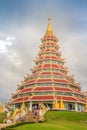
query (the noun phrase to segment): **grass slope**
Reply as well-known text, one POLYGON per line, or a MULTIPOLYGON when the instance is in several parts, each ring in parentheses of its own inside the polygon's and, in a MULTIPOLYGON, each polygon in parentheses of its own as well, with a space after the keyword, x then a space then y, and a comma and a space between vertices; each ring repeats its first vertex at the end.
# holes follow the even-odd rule
POLYGON ((45 122, 43 123, 39 123, 27 124, 15 127, 15 128, 12 129, 17 130, 29 130, 27 129, 34 130, 87 130, 87 123, 84 122, 87 120, 87 113, 74 112, 64 111, 48 111, 45 116, 45 122))
POLYGON ((0 123, 2 123, 6 115, 5 111, 4 113, 0 113, 0 123))
POLYGON ((69 111, 50 111, 46 113, 45 117, 46 121, 50 122, 49 121, 57 120, 61 120, 74 121, 83 121, 87 120, 87 113, 80 112, 76 112, 72 111, 73 112, 69 111))

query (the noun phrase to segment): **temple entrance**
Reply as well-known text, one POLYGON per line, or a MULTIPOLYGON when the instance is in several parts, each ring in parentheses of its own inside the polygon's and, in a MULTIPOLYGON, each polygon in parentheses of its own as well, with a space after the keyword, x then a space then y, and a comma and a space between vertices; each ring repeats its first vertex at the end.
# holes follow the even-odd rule
POLYGON ((52 109, 53 108, 53 104, 48 103, 44 103, 44 105, 50 109, 52 109))
POLYGON ((34 109, 38 110, 39 108, 37 103, 33 103, 35 104, 32 104, 32 111, 36 110, 34 109))
POLYGON ((72 108, 72 104, 68 104, 68 109, 71 110, 72 110, 73 106, 72 108))
POLYGON ((52 102, 33 102, 32 105, 32 110, 35 109, 39 110, 37 109, 39 109, 39 105, 42 105, 43 107, 43 105, 47 108, 52 109, 53 107, 53 106, 52 102))
POLYGON ((22 104, 18 104, 20 103, 16 104, 15 103, 15 108, 19 108, 20 109, 22 104))
POLYGON ((66 109, 71 110, 75 110, 75 104, 73 103, 66 103, 66 109))

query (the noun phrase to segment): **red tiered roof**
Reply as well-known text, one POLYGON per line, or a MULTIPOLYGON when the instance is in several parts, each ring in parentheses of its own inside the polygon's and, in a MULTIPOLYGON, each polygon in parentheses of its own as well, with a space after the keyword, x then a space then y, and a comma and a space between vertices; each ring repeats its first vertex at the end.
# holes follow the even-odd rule
MULTIPOLYGON (((62 100, 65 101, 75 101, 73 102, 79 101, 75 98, 70 96, 62 96, 62 100)), ((61 96, 56 96, 57 100, 61 100, 61 96)))
MULTIPOLYGON (((38 54, 46 54, 53 53, 58 55, 58 57, 61 56, 61 53, 54 49, 45 49, 45 50, 38 53, 38 54)), ((41 56, 42 55, 40 55, 40 56, 41 56)))
POLYGON ((86 100, 84 99, 79 99, 80 102, 85 103, 86 103, 86 100))
POLYGON ((25 101, 23 102, 29 101, 29 97, 30 98, 28 95, 27 97, 23 97, 17 98, 12 101, 14 103, 19 103, 25 101))
POLYGON ((22 89, 18 94, 29 92, 33 89, 31 88, 24 88, 26 89, 22 89))
POLYGON ((38 87, 30 88, 26 88, 19 92, 18 94, 27 93, 27 92, 31 92, 34 91, 32 92, 39 91, 57 91, 70 92, 74 92, 69 88, 59 87, 45 86, 44 87, 40 86, 38 87))
POLYGON ((58 75, 62 75, 62 73, 58 72, 52 72, 53 74, 58 75))
POLYGON ((68 83, 68 81, 63 79, 54 79, 53 78, 54 82, 63 83, 68 83))
POLYGON ((60 65, 61 70, 62 69, 65 69, 64 66, 60 65))
POLYGON ((69 92, 73 92, 70 88, 58 87, 54 87, 56 91, 60 91, 69 92))
POLYGON ((31 80, 29 81, 23 84, 26 85, 31 84, 35 82, 35 80, 31 80))
POLYGON ((59 66, 55 64, 44 64, 43 66, 41 65, 38 66, 38 68, 42 68, 40 67, 47 68, 59 68, 59 66))
POLYGON ((60 70, 60 68, 64 70, 66 69, 61 65, 53 64, 43 64, 45 65, 41 65, 37 66, 38 69, 43 68, 59 68, 60 70))
POLYGON ((35 82, 40 82, 38 83, 43 82, 45 83, 46 82, 52 82, 52 79, 39 79, 35 82))
POLYGON ((41 39, 43 43, 44 40, 50 39, 54 39, 57 43, 58 39, 54 36, 56 35, 47 35, 49 36, 46 35, 41 39))
POLYGON ((45 101, 50 100, 52 100, 50 101, 54 100, 54 97, 50 95, 49 96, 47 95, 42 96, 44 95, 40 96, 34 96, 30 99, 33 101, 39 101, 37 100, 42 101, 47 100, 45 101))
POLYGON ((50 59, 50 56, 46 56, 43 58, 47 59, 50 59))
POLYGON ((51 56, 52 59, 59 59, 55 56, 51 56))
POLYGON ((42 72, 39 74, 51 74, 51 72, 42 72))
POLYGON ((32 90, 35 91, 58 91, 69 92, 73 92, 70 88, 58 87, 46 86, 42 87, 36 87, 32 90))
MULTIPOLYGON (((24 102, 31 101, 29 100, 34 101, 50 101, 48 100, 52 101, 56 99, 55 98, 53 95, 41 95, 37 96, 35 95, 31 97, 28 96, 26 97, 17 98, 12 101, 12 103, 20 103, 24 101, 24 102)), ((77 99, 73 97, 69 96, 62 96, 62 99, 63 101, 74 102, 84 103, 84 105, 86 101, 82 99, 77 99)), ((56 96, 57 101, 58 100, 61 100, 61 96, 56 96)))
MULTIPOLYGON (((54 43, 46 43, 46 45, 54 45, 54 43)), ((56 45, 56 44, 55 43, 55 45, 56 45)))
POLYGON ((46 86, 42 87, 36 87, 32 90, 35 91, 53 91, 53 87, 47 87, 49 86, 45 87, 46 86))
POLYGON ((56 57, 58 56, 43 56, 45 57, 41 57, 36 60, 37 61, 35 62, 40 61, 44 59, 47 59, 45 60, 50 59, 61 61, 64 62, 60 59, 56 57))
POLYGON ((43 56, 42 56, 40 57, 39 58, 39 59, 43 59, 43 56))
POLYGON ((45 52, 49 52, 51 51, 54 52, 58 52, 54 49, 49 50, 51 49, 45 49, 44 53, 45 52))
POLYGON ((50 68, 51 66, 51 64, 45 64, 44 63, 43 68, 47 67, 45 68, 50 68))
POLYGON ((59 68, 59 65, 55 64, 52 64, 52 67, 55 68, 59 68))
POLYGON ((41 68, 42 66, 43 65, 39 65, 38 68, 41 68))
MULTIPOLYGON (((80 88, 80 86, 78 86, 74 83, 69 82, 69 84, 78 88, 80 88)), ((77 90, 77 92, 78 92, 78 91, 77 90)))
POLYGON ((57 61, 57 57, 55 56, 46 56, 43 58, 48 59, 56 59, 57 61))

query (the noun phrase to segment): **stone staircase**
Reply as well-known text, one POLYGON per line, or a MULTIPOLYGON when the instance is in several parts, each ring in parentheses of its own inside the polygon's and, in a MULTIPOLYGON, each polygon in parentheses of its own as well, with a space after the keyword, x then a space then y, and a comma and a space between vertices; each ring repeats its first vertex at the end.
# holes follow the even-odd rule
POLYGON ((38 114, 36 115, 35 116, 32 112, 28 111, 28 113, 26 114, 27 115, 19 119, 19 122, 39 122, 39 121, 40 118, 38 114))

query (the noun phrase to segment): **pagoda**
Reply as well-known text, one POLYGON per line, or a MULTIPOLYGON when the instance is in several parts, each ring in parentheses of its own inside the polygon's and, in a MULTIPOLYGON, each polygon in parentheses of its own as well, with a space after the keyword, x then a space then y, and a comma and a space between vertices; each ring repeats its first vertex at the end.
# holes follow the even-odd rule
POLYGON ((0 113, 3 113, 4 111, 2 104, 0 102, 0 113))
POLYGON ((42 37, 41 42, 40 49, 38 55, 34 61, 35 62, 35 66, 31 69, 31 74, 27 74, 27 76, 25 77, 20 85, 18 85, 16 93, 12 94, 11 99, 11 105, 13 109, 19 108, 21 107, 23 102, 24 102, 27 108, 31 110, 35 107, 37 107, 37 110, 40 104, 44 104, 44 106, 48 107, 51 109, 64 109, 68 110, 81 111, 85 110, 87 104, 86 103, 86 98, 85 94, 81 92, 81 89, 80 84, 75 82, 74 77, 73 75, 68 75, 68 68, 64 66, 65 60, 61 55, 61 52, 59 52, 59 45, 56 43, 59 41, 57 37, 54 35, 50 21, 50 17, 48 20, 48 24, 45 35, 42 37))

